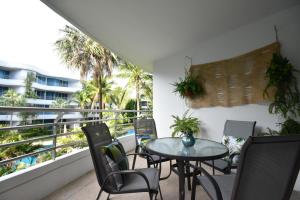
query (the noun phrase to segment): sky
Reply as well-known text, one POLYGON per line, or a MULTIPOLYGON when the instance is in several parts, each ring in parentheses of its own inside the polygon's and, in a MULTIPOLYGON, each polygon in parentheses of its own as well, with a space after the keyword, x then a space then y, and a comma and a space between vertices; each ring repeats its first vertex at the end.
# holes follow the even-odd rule
POLYGON ((63 36, 59 31, 61 29, 66 25, 70 25, 69 23, 41 2, 38 0, 0 0, 0 60, 7 62, 32 65, 38 68, 40 68, 53 74, 64 75, 79 78, 79 73, 69 69, 62 63, 55 49, 54 44, 56 40, 63 36))

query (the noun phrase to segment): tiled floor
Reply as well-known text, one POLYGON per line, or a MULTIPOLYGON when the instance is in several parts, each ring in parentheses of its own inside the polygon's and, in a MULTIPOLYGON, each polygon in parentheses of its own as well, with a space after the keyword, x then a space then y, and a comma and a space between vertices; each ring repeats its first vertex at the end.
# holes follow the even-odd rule
MULTIPOLYGON (((91 171, 78 179, 65 186, 65 187, 58 190, 47 197, 43 200, 95 200, 100 188, 97 182, 95 172, 91 171)), ((167 179, 160 182, 162 193, 164 200, 178 200, 178 176, 172 172, 172 175, 167 179)), ((149 198, 146 193, 140 193, 136 194, 114 195, 110 195, 110 199, 115 200, 148 200, 149 198)), ((203 190, 198 186, 197 188, 196 199, 209 200, 209 198, 203 190)), ((143 159, 139 158, 136 166, 140 167, 146 167, 146 163, 143 159)), ((169 168, 168 165, 163 165, 163 175, 167 173, 169 168)), ((298 193, 293 195, 292 200, 300 200, 300 194, 298 193)), ((190 199, 190 191, 186 189, 186 199, 190 199)), ((107 194, 103 193, 100 199, 103 200, 107 199, 107 194)))

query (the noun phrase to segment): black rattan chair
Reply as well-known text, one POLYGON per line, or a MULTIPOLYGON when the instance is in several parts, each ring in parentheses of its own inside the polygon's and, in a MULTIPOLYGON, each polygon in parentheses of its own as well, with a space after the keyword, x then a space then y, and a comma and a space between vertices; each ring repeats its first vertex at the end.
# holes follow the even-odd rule
MULTIPOLYGON (((154 196, 157 197, 158 191, 160 194, 160 198, 162 198, 159 182, 160 172, 157 168, 149 168, 126 170, 121 170, 113 171, 107 168, 108 161, 105 155, 100 151, 101 147, 106 146, 112 143, 113 141, 108 128, 106 124, 102 123, 101 124, 82 127, 82 129, 87 139, 91 154, 98 182, 101 188, 97 197, 97 200, 99 199, 102 192, 104 191, 109 194, 118 194, 129 193, 146 192, 149 194, 150 200, 152 200, 154 196), (117 183, 115 177, 121 175, 123 186, 119 189, 115 187, 117 183)), ((142 156, 147 156, 151 159, 150 155, 144 154, 142 156)), ((137 155, 135 154, 129 154, 132 155, 137 155)))
MULTIPOLYGON (((242 138, 246 140, 249 138, 247 137, 253 136, 256 123, 256 121, 244 121, 230 120, 226 120, 223 133, 226 136, 233 136, 238 138, 242 138)), ((229 160, 220 159, 209 161, 204 161, 203 163, 212 167, 213 169, 213 175, 215 175, 215 169, 225 174, 229 174, 231 173, 231 169, 236 169, 238 164, 234 164, 232 161, 234 155, 237 155, 235 154, 231 155, 230 154, 229 160)))
POLYGON ((300 135, 295 135, 293 136, 276 136, 254 137, 250 137, 244 145, 242 149, 240 161, 236 175, 226 175, 212 176, 201 167, 195 170, 193 178, 192 195, 192 199, 195 199, 195 194, 196 184, 199 183, 213 200, 287 200, 290 198, 300 167, 300 135), (197 176, 201 171, 204 176, 197 176))
MULTIPOLYGON (((145 148, 144 145, 145 144, 147 140, 155 139, 157 138, 157 134, 156 127, 154 119, 137 119, 132 123, 134 123, 136 146, 135 152, 138 153, 148 153, 145 148)), ((157 166, 162 162, 170 162, 170 169, 168 175, 164 177, 161 177, 160 180, 163 180, 168 178, 171 174, 171 170, 172 162, 170 159, 151 154, 152 159, 147 159, 149 157, 146 157, 147 160, 147 165, 148 167, 153 166, 157 166)), ((134 158, 133 164, 134 166, 136 159, 136 155, 134 158)))

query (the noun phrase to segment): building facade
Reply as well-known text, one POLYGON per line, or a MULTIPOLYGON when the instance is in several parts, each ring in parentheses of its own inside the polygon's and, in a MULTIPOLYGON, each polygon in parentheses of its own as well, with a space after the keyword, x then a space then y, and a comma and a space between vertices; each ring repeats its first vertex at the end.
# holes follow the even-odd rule
MULTIPOLYGON (((24 95, 26 90, 25 83, 26 78, 30 73, 34 75, 35 79, 32 83, 32 89, 35 93, 34 97, 30 98, 26 98, 26 106, 33 107, 38 107, 49 108, 53 102, 57 99, 62 99, 66 100, 71 107, 77 107, 77 103, 73 101, 73 94, 81 89, 81 85, 80 80, 64 76, 57 76, 41 70, 29 65, 25 65, 9 63, 0 61, 0 97, 4 95, 9 89, 15 90, 19 94, 24 95)), ((4 124, 13 122, 13 124, 18 124, 21 120, 18 114, 11 115, 7 113, 0 113, 0 123, 4 124)), ((39 113, 33 118, 36 122, 40 121, 44 123, 46 122, 51 123, 57 116, 57 114, 48 112, 49 113, 39 113)), ((78 113, 66 113, 63 117, 64 120, 77 119, 82 116, 78 113)))

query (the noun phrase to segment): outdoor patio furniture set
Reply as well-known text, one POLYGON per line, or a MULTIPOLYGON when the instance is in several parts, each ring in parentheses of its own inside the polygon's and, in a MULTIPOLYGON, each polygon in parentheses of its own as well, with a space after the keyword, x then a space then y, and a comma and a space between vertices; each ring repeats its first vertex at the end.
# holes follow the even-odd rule
POLYGON ((173 170, 179 177, 179 200, 185 199, 185 181, 187 178, 188 188, 191 192, 191 198, 196 199, 196 185, 201 185, 211 199, 222 200, 254 200, 288 200, 291 196, 300 166, 300 136, 268 136, 254 137, 255 122, 227 120, 224 127, 224 135, 222 143, 196 138, 195 145, 191 147, 185 147, 182 143, 180 138, 157 138, 156 127, 153 119, 139 119, 134 121, 136 141, 136 153, 126 155, 121 143, 111 137, 108 127, 104 123, 87 126, 82 128, 87 138, 98 181, 101 188, 97 200, 104 190, 108 195, 107 200, 111 194, 146 192, 151 200, 158 197, 163 198, 159 182, 169 177, 173 170), (235 151, 233 147, 225 143, 231 140, 231 136, 235 137, 244 141, 240 152, 235 151), (146 158, 148 168, 135 169, 135 162, 138 157, 146 158), (170 170, 167 176, 161 177, 161 162, 169 162, 170 170), (213 167, 213 172, 211 176, 202 165, 213 167), (129 166, 127 156, 134 156, 131 170, 129 166), (215 170, 222 171, 225 175, 215 175, 215 170), (231 169, 236 169, 235 173, 231 173, 231 169))

